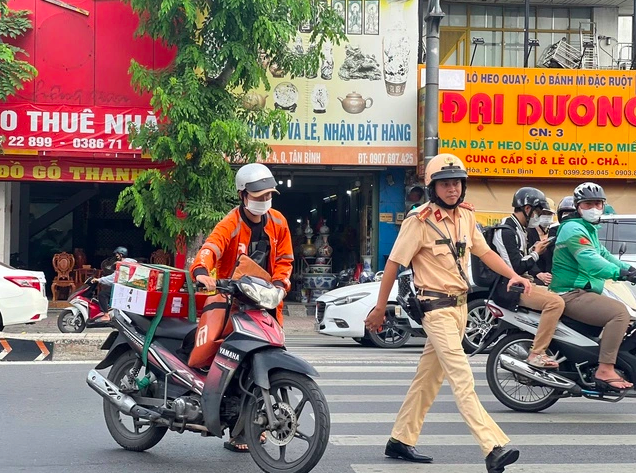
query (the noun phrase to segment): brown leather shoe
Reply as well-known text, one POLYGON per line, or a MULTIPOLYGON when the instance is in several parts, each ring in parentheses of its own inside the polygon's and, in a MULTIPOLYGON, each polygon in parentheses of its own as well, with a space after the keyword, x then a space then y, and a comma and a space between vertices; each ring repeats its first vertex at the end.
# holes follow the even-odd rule
POLYGON ((397 459, 401 459, 412 462, 423 463, 432 463, 433 458, 419 453, 413 446, 410 446, 391 438, 387 443, 385 450, 385 455, 391 458, 397 459))

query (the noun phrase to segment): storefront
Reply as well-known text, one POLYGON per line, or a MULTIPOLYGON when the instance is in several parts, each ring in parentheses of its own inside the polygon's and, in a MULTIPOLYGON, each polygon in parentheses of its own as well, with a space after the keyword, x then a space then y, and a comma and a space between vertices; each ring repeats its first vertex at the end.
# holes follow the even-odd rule
MULTIPOLYGON (((325 44, 319 69, 294 78, 265 61, 270 88, 249 91, 245 96, 244 107, 266 107, 289 112, 292 120, 284 137, 273 136, 268 129, 253 129, 253 137, 267 141, 273 149, 267 160, 279 182, 281 193, 273 203, 287 218, 296 240, 297 260, 295 287, 298 300, 312 300, 335 283, 337 273, 348 268, 381 271, 405 210, 405 192, 415 181, 417 102, 417 0, 407 0, 384 3, 377 0, 331 0, 326 2, 342 13, 349 42, 338 45, 325 44)), ((84 12, 37 0, 11 0, 10 8, 32 10, 34 27, 18 44, 28 52, 40 74, 6 104, 0 104, 0 133, 7 138, 0 164, 0 207, 5 208, 5 238, 0 241, 4 261, 11 260, 45 271, 50 279, 52 253, 82 249, 93 268, 117 245, 126 244, 134 257, 148 257, 153 248, 144 240, 142 230, 135 228, 128 216, 113 212, 118 193, 151 163, 127 143, 128 123, 146 123, 155 119, 148 106, 150 97, 133 92, 128 73, 131 58, 156 69, 168 65, 174 54, 146 38, 132 38, 138 21, 128 5, 118 0, 72 2, 84 12)), ((309 50, 312 25, 302 25, 292 46, 299 54, 309 50)))

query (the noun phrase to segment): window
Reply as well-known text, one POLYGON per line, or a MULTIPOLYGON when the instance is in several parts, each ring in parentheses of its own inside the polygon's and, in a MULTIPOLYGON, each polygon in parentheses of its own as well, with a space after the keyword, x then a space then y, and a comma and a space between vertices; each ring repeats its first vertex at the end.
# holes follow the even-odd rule
MULTIPOLYGON (((484 38, 485 44, 477 46, 473 65, 490 66, 522 67, 524 63, 524 36, 525 8, 521 6, 497 6, 442 2, 442 8, 446 15, 443 19, 441 33, 445 40, 444 50, 440 52, 445 64, 462 64, 462 58, 466 58, 465 64, 471 61, 474 46, 471 42, 474 37, 484 38)), ((534 67, 544 50, 564 37, 576 48, 580 42, 579 31, 581 24, 592 22, 592 8, 538 7, 531 7, 529 21, 529 38, 539 40, 539 46, 530 48, 529 67, 534 67)), ((631 37, 624 42, 631 42, 631 37)))
MULTIPOLYGON (((623 242, 626 243, 627 248, 626 253, 631 254, 636 254, 636 220, 618 220, 614 226, 613 236, 611 244, 608 248, 612 254, 618 254, 619 247, 623 242)), ((603 224, 604 227, 607 224, 603 224)))

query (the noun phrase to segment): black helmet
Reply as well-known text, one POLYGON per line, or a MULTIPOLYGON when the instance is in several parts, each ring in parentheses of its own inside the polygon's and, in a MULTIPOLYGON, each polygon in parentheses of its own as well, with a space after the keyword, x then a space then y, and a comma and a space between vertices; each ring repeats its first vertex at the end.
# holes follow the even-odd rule
POLYGON ((113 252, 114 255, 119 254, 124 258, 128 257, 128 249, 122 246, 118 246, 113 252))
POLYGON ((574 204, 574 200, 573 196, 567 196, 562 199, 558 205, 557 212, 558 221, 561 222, 563 218, 563 213, 569 213, 577 211, 574 204))
POLYGON ((517 190, 514 195, 512 203, 512 207, 516 209, 525 207, 526 206, 530 206, 533 208, 538 208, 542 210, 551 210, 544 193, 536 188, 530 187, 524 187, 517 190))
POLYGON ((578 207, 578 204, 585 201, 595 201, 599 200, 605 203, 607 199, 603 189, 601 186, 592 182, 586 182, 576 187, 573 194, 573 202, 575 207, 578 207))

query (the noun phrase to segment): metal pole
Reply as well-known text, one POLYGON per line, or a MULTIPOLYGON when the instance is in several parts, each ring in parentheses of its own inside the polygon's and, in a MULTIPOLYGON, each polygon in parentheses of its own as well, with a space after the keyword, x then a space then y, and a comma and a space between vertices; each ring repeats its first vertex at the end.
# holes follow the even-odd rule
POLYGON ((632 28, 632 65, 631 69, 633 69, 636 64, 636 0, 634 0, 633 5, 632 28))
POLYGON ((426 68, 426 78, 425 85, 426 89, 425 106, 425 119, 424 128, 425 132, 424 151, 424 161, 426 166, 433 157, 438 154, 438 146, 439 138, 438 134, 439 122, 439 68, 440 54, 439 50, 440 26, 441 21, 445 15, 441 8, 439 0, 428 0, 428 9, 425 19, 427 27, 426 46, 427 53, 426 68))
POLYGON ((529 28, 530 6, 530 0, 525 0, 525 6, 524 29, 524 67, 526 68, 528 67, 529 51, 529 28))

